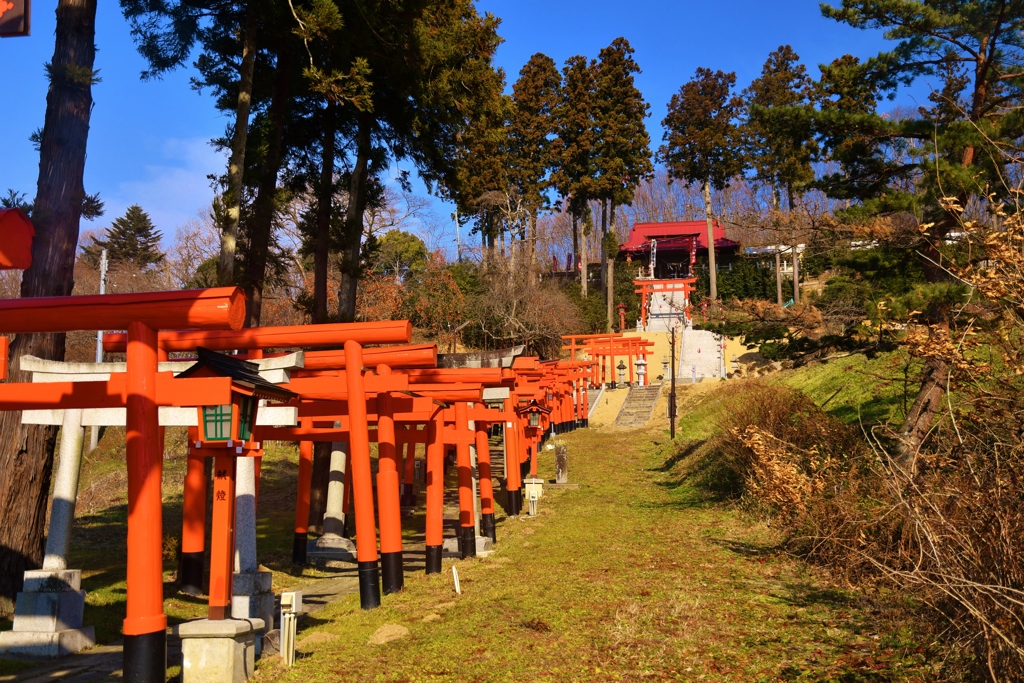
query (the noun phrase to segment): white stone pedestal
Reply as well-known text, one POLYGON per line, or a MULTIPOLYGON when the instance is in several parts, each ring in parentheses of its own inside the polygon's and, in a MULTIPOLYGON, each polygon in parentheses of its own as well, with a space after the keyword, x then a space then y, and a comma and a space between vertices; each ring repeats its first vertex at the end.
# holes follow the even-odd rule
MULTIPOLYGON (((273 626, 275 597, 272 588, 272 573, 268 571, 236 572, 233 578, 233 594, 231 606, 232 619, 239 620, 261 621, 269 628, 273 626)), ((258 629, 255 635, 255 648, 254 657, 259 658, 262 654, 264 633, 258 629)))
MULTIPOLYGON (((452 558, 457 559, 461 558, 458 545, 458 539, 454 537, 445 538, 442 545, 442 557, 446 559, 452 558)), ((476 557, 486 557, 493 553, 493 542, 488 536, 475 536, 476 548, 476 557)))
POLYGON ((182 683, 245 683, 253 675, 255 663, 255 632, 263 630, 265 625, 262 619, 252 619, 200 620, 188 622, 173 627, 173 633, 182 640, 182 683))
POLYGON ((0 655, 7 655, 31 658, 55 658, 78 652, 95 644, 94 627, 82 627, 85 593, 80 588, 81 570, 60 570, 34 570, 25 572, 24 591, 17 594, 13 631, 0 633, 0 655))
POLYGON ((350 539, 334 534, 324 534, 314 541, 310 541, 307 547, 307 555, 310 560, 315 560, 335 562, 348 562, 353 563, 357 562, 357 550, 355 542, 350 539))

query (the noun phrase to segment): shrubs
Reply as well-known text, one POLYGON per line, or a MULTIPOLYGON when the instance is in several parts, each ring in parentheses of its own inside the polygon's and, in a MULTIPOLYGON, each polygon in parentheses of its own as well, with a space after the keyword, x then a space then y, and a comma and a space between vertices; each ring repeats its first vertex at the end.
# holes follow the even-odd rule
POLYGON ((823 412, 804 394, 759 380, 733 385, 719 424, 719 432, 713 451, 722 464, 721 475, 733 494, 743 498, 747 505, 784 524, 791 524, 806 511, 809 500, 825 491, 829 479, 853 458, 863 455, 866 450, 854 431, 823 412))
POLYGON ((1024 449, 1019 439, 993 430, 993 422, 960 419, 958 429, 939 430, 919 456, 913 473, 900 469, 883 445, 892 441, 867 435, 830 417, 799 392, 758 381, 731 384, 719 415, 718 434, 699 450, 706 461, 701 467, 706 488, 739 501, 750 512, 764 517, 785 533, 784 546, 790 551, 826 568, 848 584, 879 583, 895 588, 931 610, 946 641, 961 652, 973 653, 977 677, 995 681, 1024 679, 1024 523, 1024 449))

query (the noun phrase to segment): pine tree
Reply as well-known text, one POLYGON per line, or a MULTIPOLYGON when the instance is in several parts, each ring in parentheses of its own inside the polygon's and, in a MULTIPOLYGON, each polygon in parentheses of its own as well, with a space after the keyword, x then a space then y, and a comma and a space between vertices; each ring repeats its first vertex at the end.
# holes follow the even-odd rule
POLYGON ((735 74, 698 67, 694 78, 685 84, 669 103, 667 116, 663 121, 665 132, 658 156, 666 165, 670 178, 690 183, 702 183, 709 244, 710 293, 712 300, 717 299, 717 286, 711 198, 711 189, 723 190, 736 175, 742 172, 744 165, 737 122, 743 108, 742 100, 730 92, 736 80, 735 74))
MULTIPOLYGON (((903 0, 843 0, 836 6, 821 4, 822 15, 857 28, 884 31, 897 45, 860 65, 848 60, 822 76, 829 93, 816 112, 794 112, 796 120, 811 123, 830 159, 838 159, 844 172, 823 177, 815 183, 833 197, 852 200, 846 216, 859 219, 904 214, 921 226, 919 239, 906 246, 919 261, 929 285, 919 321, 928 323, 929 335, 936 344, 959 344, 960 334, 953 335, 958 319, 952 314, 950 273, 944 262, 951 259, 950 232, 964 230, 956 206, 997 206, 985 195, 1018 174, 1016 160, 1021 156, 1024 54, 1020 38, 1024 22, 1020 3, 1000 0, 938 3, 903 0), (919 117, 885 117, 864 104, 893 95, 900 84, 908 84, 921 75, 936 77, 943 87, 932 95, 933 106, 921 108, 919 117), (979 153, 986 148, 998 148, 1002 154, 979 153), (909 155, 891 153, 909 149, 909 155)), ((919 447, 934 430, 934 420, 943 404, 950 370, 940 353, 926 358, 920 391, 899 431, 902 441, 898 462, 912 468, 919 447)))
POLYGON ((595 157, 596 131, 596 61, 588 63, 585 57, 577 55, 567 60, 563 69, 562 95, 555 111, 555 123, 558 137, 555 143, 557 165, 551 180, 561 196, 572 219, 574 260, 580 267, 582 296, 587 297, 587 284, 586 223, 583 228, 584 234, 580 235, 580 219, 589 214, 588 202, 596 196, 596 183, 597 169, 595 157))
MULTIPOLYGON (((811 165, 816 149, 811 129, 791 118, 775 116, 773 110, 803 106, 811 100, 812 83, 798 57, 789 45, 783 45, 770 54, 763 67, 761 76, 754 80, 743 93, 750 114, 742 129, 746 151, 758 179, 771 184, 775 198, 785 189, 790 211, 794 208, 796 195, 815 177, 811 165)), ((794 292, 794 302, 799 304, 799 259, 794 235, 792 249, 794 292)))
POLYGON ((530 215, 530 257, 536 249, 536 232, 537 216, 540 210, 547 208, 547 201, 544 191, 547 186, 548 176, 554 164, 552 152, 552 140, 555 134, 553 114, 560 96, 561 77, 553 60, 544 54, 538 53, 533 55, 520 72, 520 77, 513 86, 508 142, 510 146, 511 175, 530 215))
POLYGON ((642 72, 633 57, 634 52, 626 38, 619 37, 600 52, 596 72, 596 122, 599 133, 596 148, 596 161, 598 173, 596 198, 602 203, 602 254, 605 266, 602 270, 602 280, 605 287, 607 311, 607 330, 612 331, 614 322, 614 263, 617 255, 618 241, 614 233, 615 207, 631 203, 635 190, 639 183, 653 174, 649 135, 643 121, 649 114, 649 107, 634 82, 634 75, 642 72))
POLYGON ((496 93, 491 99, 486 113, 475 121, 462 137, 462 148, 456 152, 455 158, 458 171, 453 183, 446 190, 456 200, 460 219, 475 216, 475 231, 480 234, 486 262, 504 229, 500 210, 491 198, 499 195, 503 197, 510 186, 508 152, 510 148, 508 119, 512 107, 510 97, 496 93))
POLYGON ((162 234, 155 227, 147 213, 138 205, 131 205, 123 216, 114 220, 111 226, 106 232, 105 239, 94 238, 91 244, 83 248, 85 258, 94 263, 98 263, 102 249, 108 249, 108 262, 127 264, 143 269, 163 261, 165 255, 158 249, 162 234))

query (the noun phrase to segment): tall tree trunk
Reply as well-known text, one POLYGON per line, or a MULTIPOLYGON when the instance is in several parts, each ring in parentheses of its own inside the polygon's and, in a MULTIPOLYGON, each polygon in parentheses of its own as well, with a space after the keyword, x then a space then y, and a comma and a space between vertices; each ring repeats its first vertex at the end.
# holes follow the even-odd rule
MULTIPOLYGON (((48 71, 50 82, 40 146, 40 163, 32 218, 36 233, 32 246, 33 264, 22 276, 21 297, 70 296, 73 286, 73 272, 84 193, 83 179, 92 104, 91 88, 94 78, 96 0, 59 0, 56 12, 55 51, 48 71)), ((43 558, 45 521, 57 428, 21 425, 20 411, 0 412, 0 551, 0 596, 10 599, 21 589, 24 571, 39 567, 43 558)), ((11 345, 9 382, 31 382, 29 373, 20 371, 18 360, 25 353, 51 360, 64 360, 65 334, 18 334, 11 345)))
MULTIPOLYGON (((924 367, 922 385, 920 390, 899 431, 900 441, 897 454, 896 462, 905 472, 911 475, 916 471, 916 459, 920 449, 932 426, 935 417, 941 409, 941 402, 948 383, 948 366, 944 360, 937 358, 930 358, 924 367)), ((938 342, 949 337, 949 323, 944 321, 929 328, 929 338, 938 342)))
POLYGON ((710 297, 712 301, 717 300, 717 276, 715 252, 715 245, 711 199, 711 188, 709 179, 704 181, 703 188, 703 192, 708 240, 709 275, 710 291, 710 297))
MULTIPOLYGON (((775 254, 775 266, 777 305, 783 307, 783 294, 781 246, 778 234, 776 236, 776 242, 774 250, 775 254)), ((779 204, 779 194, 777 188, 773 186, 771 193, 772 199, 773 219, 778 219, 777 213, 779 204)))
MULTIPOLYGON (((793 276, 793 300, 795 306, 801 302, 800 292, 800 270, 798 246, 798 237, 796 228, 794 223, 792 235, 792 254, 793 276)), ((792 186, 787 187, 789 211, 790 220, 792 220, 795 205, 792 186)))
POLYGON ((775 247, 775 269, 776 281, 777 305, 781 307, 783 304, 783 290, 781 270, 781 254, 780 245, 776 244, 775 247))
POLYGON ((339 292, 339 316, 342 321, 350 322, 355 319, 360 254, 363 231, 363 217, 367 203, 368 183, 368 164, 372 149, 371 135, 373 119, 369 113, 360 113, 357 134, 357 158, 351 173, 349 200, 345 217, 345 246, 342 257, 341 276, 341 284, 339 292))
POLYGON ((218 282, 222 287, 234 284, 234 266, 243 189, 244 161, 250 110, 256 47, 257 13, 254 3, 250 2, 247 8, 243 39, 243 50, 239 76, 239 89, 233 138, 228 170, 228 189, 226 199, 227 224, 221 238, 221 247, 218 266, 218 282))
POLYGON ((537 226, 538 216, 536 210, 532 210, 530 214, 529 235, 527 249, 528 271, 528 282, 532 285, 536 283, 537 275, 537 226))
POLYGON ((584 224, 580 241, 580 263, 581 265, 580 272, 581 292, 584 299, 588 297, 588 284, 589 286, 588 268, 587 235, 586 224, 584 224))
POLYGON ((580 262, 580 240, 578 219, 576 215, 571 213, 572 239, 572 247, 573 269, 578 269, 580 262))
MULTIPOLYGON (((611 243, 606 237, 605 241, 606 247, 606 301, 607 323, 607 332, 614 332, 615 305, 614 296, 614 272, 615 260, 617 255, 611 248, 611 243)), ((613 200, 609 204, 609 222, 612 234, 614 234, 614 223, 616 207, 613 200)))
MULTIPOLYGON (((327 283, 331 220, 333 211, 334 185, 334 170, 337 128, 336 105, 329 102, 326 109, 323 136, 321 169, 317 192, 316 228, 314 248, 314 300, 313 323, 325 323, 328 319, 327 294, 327 283)), ((314 447, 311 479, 310 508, 308 521, 311 531, 321 532, 330 474, 330 443, 316 443, 314 447)))
POLYGON ((333 208, 334 184, 334 168, 336 149, 336 104, 330 103, 326 107, 322 147, 322 162, 317 194, 316 229, 314 252, 314 300, 313 323, 324 323, 328 320, 327 291, 328 262, 330 243, 330 231, 333 208))
POLYGON ((269 115, 271 125, 266 156, 262 165, 260 181, 249 227, 248 252, 245 259, 248 271, 246 290, 248 301, 246 327, 260 326, 267 263, 274 215, 276 207, 277 183, 283 155, 283 143, 290 93, 292 66, 292 53, 285 44, 278 57, 269 115))
POLYGON ((603 199, 600 203, 601 217, 600 266, 599 270, 601 291, 606 292, 607 282, 607 276, 605 264, 607 259, 605 238, 607 234, 608 225, 607 222, 607 202, 603 199))

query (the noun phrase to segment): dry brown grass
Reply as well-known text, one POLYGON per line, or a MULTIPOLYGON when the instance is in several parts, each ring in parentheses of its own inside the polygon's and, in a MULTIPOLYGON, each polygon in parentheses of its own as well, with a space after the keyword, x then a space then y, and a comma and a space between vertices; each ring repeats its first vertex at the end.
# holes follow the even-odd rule
POLYGON ((986 423, 960 415, 956 430, 947 421, 919 455, 913 473, 902 470, 890 454, 893 441, 867 431, 865 435, 825 414, 799 392, 750 381, 733 387, 719 422, 720 433, 704 447, 704 458, 718 457, 718 472, 747 510, 785 532, 782 548, 829 569, 843 584, 889 586, 928 608, 947 647, 973 654, 972 675, 994 681, 1020 680, 1024 673, 1024 562, 1019 551, 1024 545, 1024 446, 992 421, 986 423))

